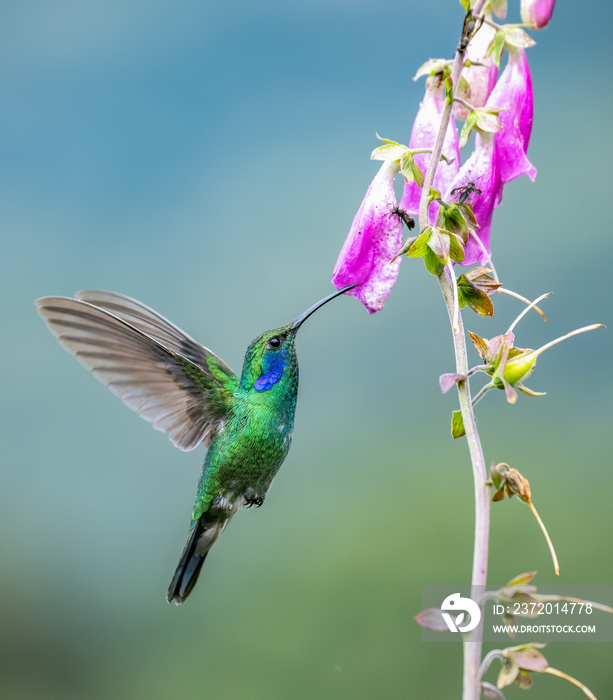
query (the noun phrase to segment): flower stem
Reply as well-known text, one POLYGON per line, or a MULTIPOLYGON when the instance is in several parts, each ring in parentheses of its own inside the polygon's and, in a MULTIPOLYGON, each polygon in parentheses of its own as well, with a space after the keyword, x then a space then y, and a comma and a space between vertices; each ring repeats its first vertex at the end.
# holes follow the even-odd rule
MULTIPOLYGON (((487 579, 489 537, 490 493, 484 455, 476 425, 468 380, 462 379, 457 382, 460 407, 473 470, 475 502, 475 522, 471 597, 477 600, 480 587, 484 587, 487 579)), ((445 267, 438 278, 451 323, 456 362, 456 373, 467 375, 468 365, 465 334, 461 315, 455 313, 458 303, 456 287, 450 278, 455 275, 445 267)), ((474 630, 463 636, 464 655, 463 700, 478 700, 480 696, 480 684, 479 669, 481 657, 483 630, 479 624, 474 630)), ((446 133, 452 113, 453 102, 449 101, 445 105, 423 186, 419 210, 419 226, 422 231, 429 225, 429 195, 440 158, 446 133)), ((450 78, 454 89, 458 85, 463 66, 463 53, 456 52, 450 78)), ((481 13, 486 0, 478 0, 472 13, 476 16, 481 13)))

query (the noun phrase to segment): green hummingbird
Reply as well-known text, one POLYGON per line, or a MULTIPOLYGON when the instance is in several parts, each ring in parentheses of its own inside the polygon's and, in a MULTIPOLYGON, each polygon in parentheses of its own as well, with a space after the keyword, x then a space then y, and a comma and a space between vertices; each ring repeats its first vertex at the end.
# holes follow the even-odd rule
POLYGON ((350 285, 327 296, 287 325, 265 332, 252 341, 247 350, 240 378, 217 356, 153 310, 137 301, 118 293, 92 290, 78 292, 74 297, 43 297, 36 301, 38 311, 63 348, 72 354, 129 407, 159 430, 166 433, 176 447, 187 452, 202 444, 208 446, 192 514, 189 535, 167 594, 167 600, 178 605, 185 601, 195 586, 203 563, 211 547, 239 509, 262 505, 269 487, 289 451, 293 429, 298 387, 298 368, 295 346, 296 333, 307 318, 327 302, 355 287, 350 285))

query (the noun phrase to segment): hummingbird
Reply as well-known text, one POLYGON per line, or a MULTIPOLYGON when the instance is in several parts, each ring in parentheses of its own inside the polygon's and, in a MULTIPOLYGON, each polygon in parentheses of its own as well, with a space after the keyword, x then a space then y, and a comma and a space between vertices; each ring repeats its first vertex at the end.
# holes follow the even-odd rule
POLYGON ((120 293, 92 290, 77 292, 74 298, 51 296, 36 300, 38 311, 63 348, 73 355, 130 408, 160 431, 165 432, 175 446, 184 451, 189 451, 204 443, 208 448, 198 486, 187 541, 167 593, 168 603, 182 604, 193 590, 208 552, 238 510, 262 505, 273 480, 290 449, 298 391, 298 367, 295 345, 296 333, 307 318, 326 303, 356 287, 351 285, 333 293, 313 305, 289 324, 263 333, 251 342, 247 349, 240 378, 220 358, 149 307, 120 293))

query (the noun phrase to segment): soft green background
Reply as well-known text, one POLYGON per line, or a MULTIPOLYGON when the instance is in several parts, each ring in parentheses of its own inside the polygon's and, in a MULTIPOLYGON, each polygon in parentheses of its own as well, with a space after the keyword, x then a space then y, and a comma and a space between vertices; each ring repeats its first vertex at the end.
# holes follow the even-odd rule
MULTIPOLYGON (((383 312, 370 317, 354 299, 340 298, 308 322, 297 340, 302 374, 294 446, 262 510, 239 514, 213 550, 196 593, 181 609, 166 605, 164 595, 185 538, 203 451, 183 454, 122 405, 60 349, 34 312, 35 297, 92 288, 110 288, 142 299, 212 348, 238 371, 246 344, 261 331, 286 322, 331 290, 330 273, 355 211, 378 165, 368 162, 376 132, 406 143, 424 86, 410 79, 426 58, 452 55, 463 19, 458 1, 207 2, 6 0, 0 3, 1 163, 2 460, 0 552, 0 691, 6 699, 331 698, 456 698, 460 696, 461 648, 454 644, 423 644, 413 617, 419 610, 421 585, 465 583, 470 577, 473 527, 472 480, 465 442, 449 438, 449 418, 457 399, 438 391, 438 375, 454 368, 448 323, 437 286, 419 262, 404 261, 397 286, 383 312)), ((610 0, 559 2, 553 22, 530 51, 536 107, 530 157, 539 170, 534 185, 525 178, 508 186, 494 222, 494 254, 504 285, 531 297, 550 290, 546 325, 533 313, 518 326, 518 345, 533 347, 585 323, 611 323, 611 182, 610 0)), ((549 395, 508 405, 500 392, 487 397, 477 412, 488 461, 507 461, 529 477, 535 501, 557 546, 564 584, 612 584, 611 330, 571 339, 542 357, 529 385, 549 395)), ((527 508, 514 499, 493 507, 490 582, 500 584, 522 571, 538 569, 541 584, 555 579, 543 538, 527 508)), ((551 664, 586 681, 600 699, 612 697, 611 644, 557 643, 544 650, 551 664)), ((522 305, 501 296, 494 321, 467 314, 467 327, 489 337, 505 330, 522 305)), ((581 691, 551 676, 536 677, 532 697, 581 698, 581 691)), ((517 0, 511 0, 510 21, 518 21, 517 0)), ((524 697, 514 686, 506 698, 524 697)))

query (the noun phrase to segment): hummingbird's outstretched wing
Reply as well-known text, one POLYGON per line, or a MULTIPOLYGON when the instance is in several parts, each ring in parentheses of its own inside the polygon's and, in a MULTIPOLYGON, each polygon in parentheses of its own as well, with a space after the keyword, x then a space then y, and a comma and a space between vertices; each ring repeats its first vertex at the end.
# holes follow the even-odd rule
POLYGON ((232 394, 238 386, 238 377, 216 355, 149 308, 127 297, 109 292, 88 291, 79 293, 76 299, 64 297, 44 297, 36 301, 39 312, 64 349, 72 354, 129 407, 159 430, 165 432, 179 449, 190 450, 203 443, 208 445, 213 435, 225 418, 233 398, 232 394))

